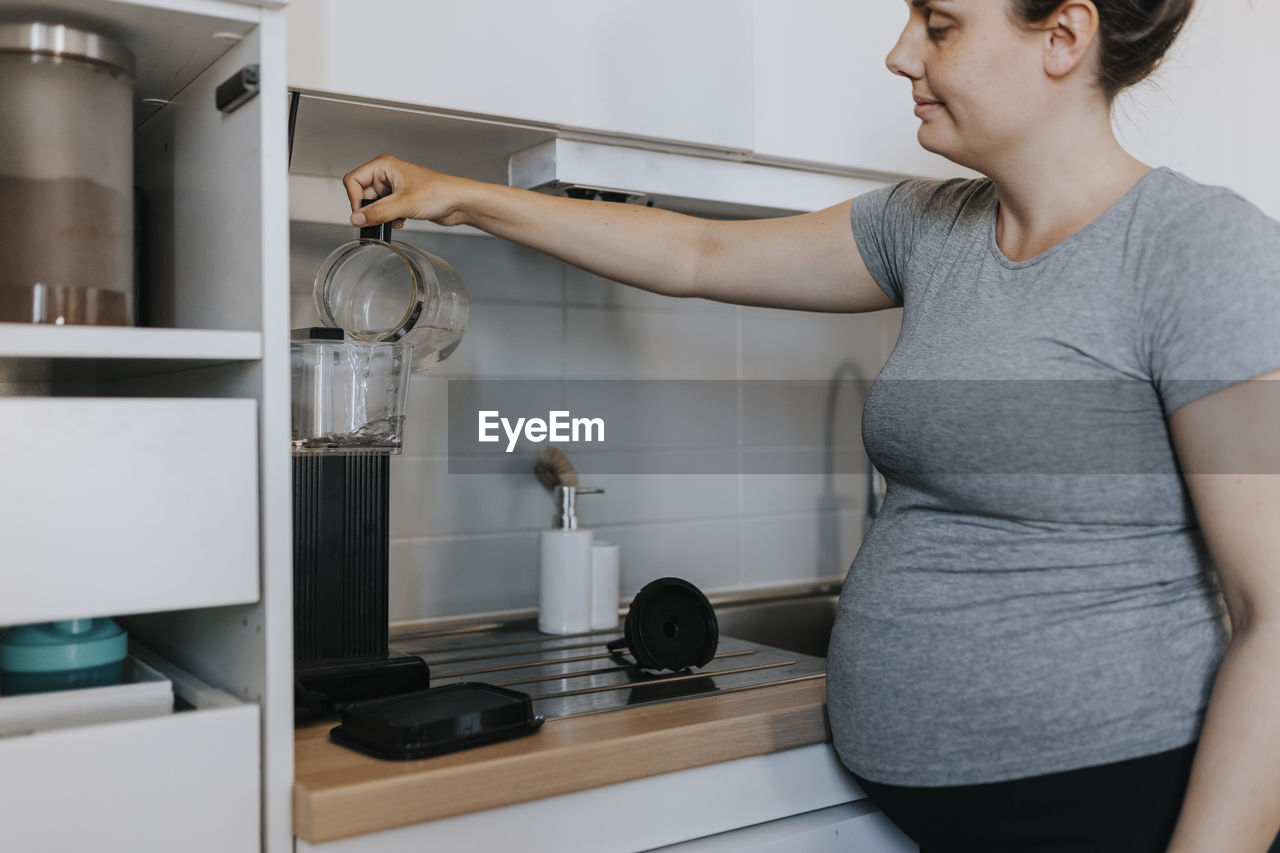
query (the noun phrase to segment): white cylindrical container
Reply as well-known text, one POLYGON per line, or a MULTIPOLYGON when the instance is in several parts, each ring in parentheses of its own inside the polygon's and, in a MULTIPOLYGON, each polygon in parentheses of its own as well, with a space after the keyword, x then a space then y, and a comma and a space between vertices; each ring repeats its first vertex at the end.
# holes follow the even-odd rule
POLYGON ((11 322, 129 326, 134 322, 134 243, 133 56, 122 44, 91 30, 50 21, 0 22, 0 167, 0 203, 6 211, 21 211, 0 219, 0 321, 11 322))
POLYGON ((540 531, 539 630, 544 633, 557 634, 581 633, 591 630, 591 583, 593 531, 578 529, 553 529, 540 531))
POLYGON ((591 574, 591 630, 615 629, 618 625, 618 614, 620 598, 620 565, 619 548, 617 544, 598 540, 592 547, 591 574))

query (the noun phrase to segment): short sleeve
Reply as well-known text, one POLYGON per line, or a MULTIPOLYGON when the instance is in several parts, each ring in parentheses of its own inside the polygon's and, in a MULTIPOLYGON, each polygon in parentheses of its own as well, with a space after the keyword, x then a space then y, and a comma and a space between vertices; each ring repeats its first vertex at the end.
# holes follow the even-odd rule
POLYGON ((1145 267, 1143 331, 1149 370, 1167 415, 1198 398, 1228 386, 1280 368, 1280 225, 1240 196, 1224 190, 1179 212, 1161 229, 1145 267))
POLYGON ((929 235, 938 235, 951 229, 977 181, 961 179, 939 180, 910 179, 866 193, 854 199, 850 213, 852 230, 859 252, 870 273, 882 290, 900 306, 908 296, 909 267, 920 260, 928 262, 928 257, 920 257, 921 248, 935 253, 941 245, 922 239, 929 235))

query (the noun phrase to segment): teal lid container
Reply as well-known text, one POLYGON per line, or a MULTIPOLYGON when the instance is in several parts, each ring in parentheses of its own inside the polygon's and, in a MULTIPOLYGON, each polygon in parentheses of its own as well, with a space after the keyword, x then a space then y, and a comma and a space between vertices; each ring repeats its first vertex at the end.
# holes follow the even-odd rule
POLYGON ((69 620, 13 627, 0 636, 0 694, 5 695, 71 689, 120 683, 123 661, 127 654, 127 633, 111 618, 69 620))

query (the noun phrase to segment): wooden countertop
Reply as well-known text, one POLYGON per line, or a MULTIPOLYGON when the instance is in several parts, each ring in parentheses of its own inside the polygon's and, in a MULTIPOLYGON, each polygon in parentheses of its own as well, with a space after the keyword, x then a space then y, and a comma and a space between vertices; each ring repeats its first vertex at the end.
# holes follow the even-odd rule
POLYGON ((309 842, 318 843, 422 822, 830 740, 825 704, 825 676, 810 679, 592 715, 548 720, 534 735, 419 761, 380 761, 336 745, 327 736, 335 721, 297 729, 295 739, 294 834, 309 842))

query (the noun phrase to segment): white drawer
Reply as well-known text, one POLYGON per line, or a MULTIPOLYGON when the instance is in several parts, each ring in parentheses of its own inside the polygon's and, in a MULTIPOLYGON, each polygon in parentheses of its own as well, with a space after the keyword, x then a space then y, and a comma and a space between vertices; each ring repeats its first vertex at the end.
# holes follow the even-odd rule
POLYGON ((683 843, 655 849, 649 853, 774 853, 919 853, 919 848, 868 800, 864 799, 683 843))
POLYGON ((182 609, 256 601, 259 595, 257 401, 242 399, 0 398, 0 535, 4 544, 0 556, 0 626, 60 619, 182 609))
POLYGON ((174 681, 174 689, 197 709, 156 717, 0 738, 0 849, 36 853, 65 853, 72 850, 125 851, 132 853, 247 853, 260 849, 259 706, 242 702, 152 658, 148 660, 174 681))

